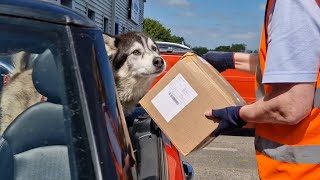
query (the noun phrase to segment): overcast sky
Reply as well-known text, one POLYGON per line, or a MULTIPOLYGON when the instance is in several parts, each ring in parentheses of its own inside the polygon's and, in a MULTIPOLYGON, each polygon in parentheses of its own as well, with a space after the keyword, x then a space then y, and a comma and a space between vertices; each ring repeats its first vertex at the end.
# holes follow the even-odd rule
POLYGON ((144 17, 157 20, 167 28, 171 29, 172 34, 184 37, 187 43, 188 43, 192 46, 204 46, 211 49, 221 45, 230 45, 233 43, 244 43, 247 45, 247 49, 253 50, 258 49, 259 45, 261 28, 263 21, 265 4, 266 0, 146 0, 144 17))

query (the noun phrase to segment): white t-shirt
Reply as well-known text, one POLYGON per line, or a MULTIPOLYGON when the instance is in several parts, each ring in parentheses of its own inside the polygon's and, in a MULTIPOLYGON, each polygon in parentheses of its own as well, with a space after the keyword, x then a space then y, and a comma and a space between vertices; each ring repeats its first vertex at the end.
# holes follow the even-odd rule
POLYGON ((319 71, 320 57, 320 9, 315 0, 277 0, 274 5, 269 17, 268 30, 268 48, 266 65, 262 83, 276 83, 315 82, 319 71))

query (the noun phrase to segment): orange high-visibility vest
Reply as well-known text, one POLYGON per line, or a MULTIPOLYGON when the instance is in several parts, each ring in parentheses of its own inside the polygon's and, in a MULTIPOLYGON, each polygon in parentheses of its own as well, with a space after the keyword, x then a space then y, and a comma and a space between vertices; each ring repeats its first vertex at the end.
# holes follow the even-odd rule
MULTIPOLYGON (((291 180, 295 179, 308 180, 315 180, 320 179, 320 77, 319 73, 316 85, 315 96, 313 108, 309 115, 299 123, 295 125, 263 124, 256 124, 256 130, 255 145, 257 162, 259 175, 261 179, 272 180, 291 180)), ((262 78, 265 67, 267 50, 268 49, 267 36, 267 26, 271 9, 274 4, 275 0, 269 0, 267 3, 264 26, 263 25, 260 44, 259 55, 259 61, 256 76, 256 93, 257 99, 262 97, 266 94, 270 93, 270 87, 266 85, 262 85, 262 78)))

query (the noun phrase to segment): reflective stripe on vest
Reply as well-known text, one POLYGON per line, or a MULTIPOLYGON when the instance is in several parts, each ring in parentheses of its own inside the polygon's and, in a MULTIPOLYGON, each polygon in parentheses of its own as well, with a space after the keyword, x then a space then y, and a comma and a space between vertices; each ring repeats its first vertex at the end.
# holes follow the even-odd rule
MULTIPOLYGON (((320 108, 320 87, 317 87, 315 92, 314 103, 314 107, 320 108)), ((318 82, 320 85, 319 81, 318 82)))
POLYGON ((255 140, 255 150, 275 160, 277 160, 283 162, 293 163, 304 164, 320 164, 320 146, 318 145, 313 145, 295 146, 285 145, 275 142, 269 140, 261 137, 256 135, 255 140))

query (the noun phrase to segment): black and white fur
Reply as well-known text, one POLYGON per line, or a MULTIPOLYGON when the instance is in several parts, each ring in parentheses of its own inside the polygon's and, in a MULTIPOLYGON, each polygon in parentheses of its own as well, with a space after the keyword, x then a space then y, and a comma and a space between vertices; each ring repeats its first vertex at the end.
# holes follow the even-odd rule
POLYGON ((147 92, 155 78, 163 72, 166 68, 166 64, 159 54, 159 49, 155 41, 145 34, 141 32, 130 32, 114 37, 103 33, 104 40, 109 58, 113 68, 113 73, 115 78, 116 86, 121 104, 122 104, 125 116, 129 115, 134 109, 138 103, 138 102, 147 92))

